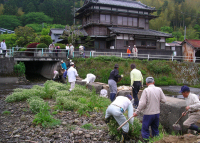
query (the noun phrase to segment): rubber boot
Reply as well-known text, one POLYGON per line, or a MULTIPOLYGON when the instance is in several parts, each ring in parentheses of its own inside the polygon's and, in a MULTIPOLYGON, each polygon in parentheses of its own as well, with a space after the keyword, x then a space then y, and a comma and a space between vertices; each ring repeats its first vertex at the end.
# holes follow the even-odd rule
POLYGON ((189 128, 189 129, 197 131, 199 134, 200 132, 200 130, 198 126, 194 124, 192 124, 189 128))
POLYGON ((120 142, 121 143, 125 143, 125 139, 127 135, 127 133, 126 132, 122 132, 122 136, 120 142))

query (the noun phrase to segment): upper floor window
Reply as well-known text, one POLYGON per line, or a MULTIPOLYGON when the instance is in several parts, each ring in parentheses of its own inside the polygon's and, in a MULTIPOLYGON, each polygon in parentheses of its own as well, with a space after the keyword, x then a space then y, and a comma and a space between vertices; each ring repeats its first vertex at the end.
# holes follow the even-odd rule
POLYGON ((118 25, 131 26, 137 27, 138 25, 138 19, 136 18, 128 17, 118 16, 118 22, 117 23, 118 25))
POLYGON ((110 23, 110 15, 105 15, 101 14, 100 17, 100 22, 103 22, 110 23))

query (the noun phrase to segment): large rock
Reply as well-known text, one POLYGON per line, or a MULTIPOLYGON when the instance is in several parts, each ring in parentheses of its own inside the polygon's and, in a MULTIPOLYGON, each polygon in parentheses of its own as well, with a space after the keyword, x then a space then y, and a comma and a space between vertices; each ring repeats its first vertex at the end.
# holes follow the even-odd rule
POLYGON ((100 94, 100 92, 103 88, 103 85, 102 84, 94 83, 89 83, 88 85, 87 83, 87 88, 91 90, 95 89, 97 94, 100 94))
MULTIPOLYGON (((185 100, 166 96, 167 101, 166 103, 162 103, 161 105, 160 122, 164 127, 167 131, 167 132, 171 132, 173 131, 173 127, 172 127, 173 125, 179 118, 185 110, 186 104, 185 100)), ((184 127, 183 126, 183 122, 187 119, 188 115, 187 115, 184 117, 178 122, 182 128, 182 131, 185 132, 188 130, 184 127)))
POLYGON ((86 82, 81 80, 77 80, 76 83, 76 84, 84 86, 86 85, 86 82))

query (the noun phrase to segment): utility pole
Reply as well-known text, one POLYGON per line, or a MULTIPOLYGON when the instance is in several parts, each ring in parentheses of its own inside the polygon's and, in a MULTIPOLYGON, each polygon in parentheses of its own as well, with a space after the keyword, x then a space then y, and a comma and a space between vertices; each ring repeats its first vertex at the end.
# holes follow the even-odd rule
POLYGON ((75 0, 73 1, 74 5, 74 26, 75 24, 75 0))
POLYGON ((185 27, 184 36, 184 41, 186 38, 186 25, 185 27))

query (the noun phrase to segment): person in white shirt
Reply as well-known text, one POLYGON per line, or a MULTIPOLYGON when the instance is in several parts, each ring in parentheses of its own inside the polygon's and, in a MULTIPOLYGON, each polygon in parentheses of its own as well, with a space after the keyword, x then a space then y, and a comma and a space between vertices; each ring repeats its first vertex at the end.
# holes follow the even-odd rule
POLYGON ((83 52, 84 48, 81 44, 79 47, 79 52, 81 58, 83 56, 83 52))
POLYGON ((68 57, 69 50, 70 48, 68 44, 66 46, 66 57, 68 57))
MULTIPOLYGON (((194 130, 198 132, 196 133, 200 133, 200 128, 196 125, 195 125, 198 120, 200 120, 200 102, 197 95, 193 94, 190 92, 190 88, 189 87, 184 85, 184 86, 181 87, 181 91, 178 93, 182 93, 183 97, 184 96, 186 103, 186 111, 190 112, 189 113, 188 118, 185 122, 184 120, 183 124, 184 126, 192 130, 194 130)), ((182 115, 184 116, 188 113, 183 112, 182 115)))
POLYGON ((70 42, 70 55, 73 56, 74 48, 74 47, 70 42))
MULTIPOLYGON (((117 96, 115 100, 109 105, 106 111, 105 120, 107 124, 109 121, 109 117, 112 116, 113 116, 119 125, 121 125, 126 121, 126 117, 123 115, 126 110, 128 110, 128 118, 130 118, 133 114, 133 107, 131 102, 132 98, 132 96, 130 95, 125 96, 127 97, 123 96, 117 96)), ((129 124, 130 123, 133 124, 134 118, 133 118, 129 121, 130 122, 125 124, 122 128, 123 131, 120 143, 124 143, 125 142, 125 138, 129 130, 129 124)))
POLYGON ((71 67, 68 69, 67 74, 68 78, 68 82, 69 82, 71 86, 69 90, 70 91, 74 89, 75 88, 75 84, 76 78, 78 75, 77 71, 74 67, 74 63, 72 62, 70 63, 71 67))
POLYGON ((6 51, 7 47, 5 41, 5 39, 4 38, 2 42, 1 43, 1 47, 4 55, 5 54, 6 56, 6 51))
POLYGON ((83 80, 81 81, 86 81, 86 84, 91 83, 93 83, 95 81, 96 77, 94 74, 88 73, 90 74, 87 74, 86 78, 83 80))
POLYGON ((136 57, 138 56, 138 48, 137 50, 136 46, 135 44, 132 50, 133 56, 136 57))

